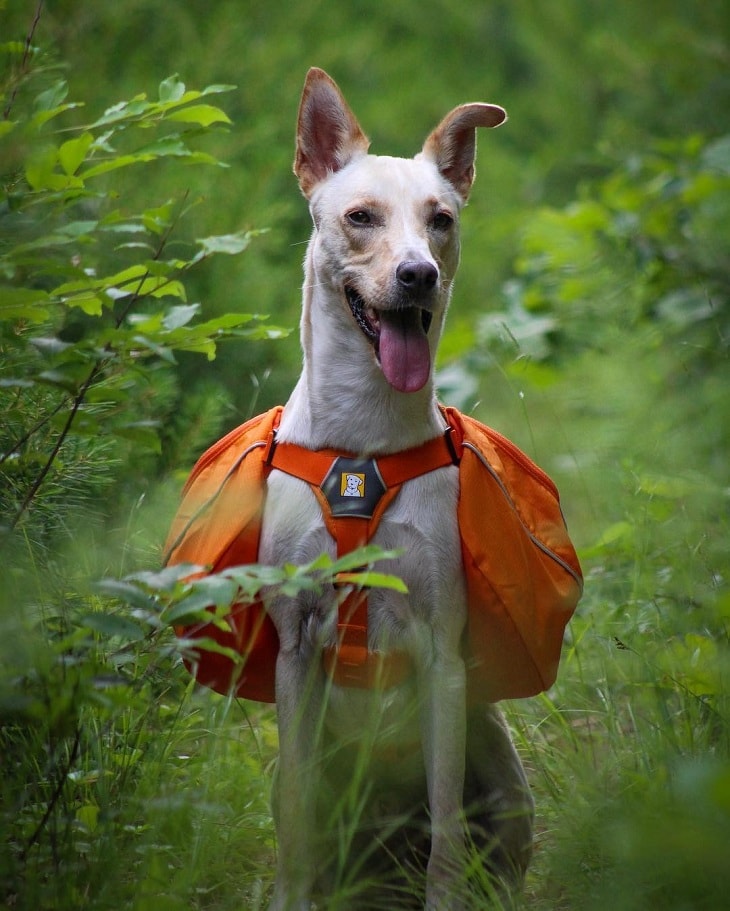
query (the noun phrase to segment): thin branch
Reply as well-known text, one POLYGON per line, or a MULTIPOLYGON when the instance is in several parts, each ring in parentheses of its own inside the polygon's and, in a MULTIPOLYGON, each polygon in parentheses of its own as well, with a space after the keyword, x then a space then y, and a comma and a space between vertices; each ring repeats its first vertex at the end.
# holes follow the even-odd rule
POLYGON ((23 57, 21 63, 20 74, 13 89, 6 107, 3 113, 3 119, 8 120, 15 100, 22 76, 26 75, 28 71, 32 42, 36 29, 40 21, 44 0, 39 0, 35 13, 34 19, 26 37, 23 57))
POLYGON ((13 530, 23 515, 30 506, 51 469, 56 458, 70 431, 77 414, 83 403, 90 387, 103 368, 104 361, 99 360, 94 366, 77 392, 65 423, 48 458, 33 482, 15 516, 9 526, 9 530, 13 530))
MULTIPOLYGON (((68 416, 54 446, 9 525, 9 531, 14 530, 21 518, 29 509, 50 471, 62 447, 71 431, 73 424, 91 386, 102 372, 108 362, 108 358, 100 357, 94 364, 88 375, 75 394, 68 416)), ((115 321, 115 328, 119 328, 130 311, 140 298, 140 291, 150 274, 148 269, 140 278, 136 291, 131 295, 129 301, 115 321)), ((180 216, 179 214, 171 223, 161 238, 151 260, 158 261, 162 255, 168 240, 180 216)), ((186 191, 181 202, 181 208, 187 198, 189 191, 186 191)), ((111 343, 107 343, 105 351, 111 351, 111 343)))
POLYGON ((29 838, 20 855, 21 861, 25 861, 30 850, 37 842, 57 804, 60 799, 69 774, 77 758, 80 746, 81 728, 77 727, 71 751, 67 761, 59 771, 57 782, 42 818, 29 838))
POLYGON ((0 455, 0 465, 21 449, 37 433, 60 411, 65 407, 65 400, 62 400, 49 412, 41 418, 19 438, 16 442, 0 455))

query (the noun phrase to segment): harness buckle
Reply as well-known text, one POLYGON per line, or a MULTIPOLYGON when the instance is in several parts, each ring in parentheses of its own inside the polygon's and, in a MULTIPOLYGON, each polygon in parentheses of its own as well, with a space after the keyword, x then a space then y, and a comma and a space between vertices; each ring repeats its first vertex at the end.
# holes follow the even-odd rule
POLYGON ((452 460, 453 464, 458 466, 460 463, 460 458, 457 451, 453 436, 454 428, 449 424, 444 432, 444 440, 452 460))
POLYGON ((269 433, 267 437, 263 457, 263 463, 266 468, 270 468, 272 463, 277 445, 277 429, 273 428, 269 433))

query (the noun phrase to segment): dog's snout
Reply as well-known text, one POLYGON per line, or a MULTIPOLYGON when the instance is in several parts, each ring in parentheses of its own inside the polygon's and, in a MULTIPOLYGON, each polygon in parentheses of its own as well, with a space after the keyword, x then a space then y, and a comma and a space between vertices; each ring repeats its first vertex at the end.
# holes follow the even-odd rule
POLYGON ((425 294, 433 290, 438 280, 438 271, 435 265, 427 261, 404 261, 399 264, 396 271, 396 278, 402 289, 412 296, 417 296, 425 294))

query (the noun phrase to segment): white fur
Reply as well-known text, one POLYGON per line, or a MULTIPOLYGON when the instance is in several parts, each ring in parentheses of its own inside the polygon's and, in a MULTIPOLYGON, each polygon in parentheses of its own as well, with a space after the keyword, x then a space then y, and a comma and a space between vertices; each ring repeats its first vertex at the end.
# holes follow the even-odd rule
MULTIPOLYGON (((370 649, 408 651, 416 667, 413 680, 385 692, 327 685, 320 661, 321 645, 334 643, 337 611, 333 592, 274 598, 268 606, 280 638, 276 691, 280 738, 280 764, 276 799, 279 860, 271 911, 308 910, 319 858, 314 847, 320 824, 316 820, 321 740, 327 735, 345 743, 366 737, 393 745, 420 742, 422 760, 402 766, 404 794, 420 790, 427 797, 432 833, 426 903, 428 910, 461 908, 456 892, 458 865, 464 842, 462 797, 468 748, 465 666, 460 651, 467 613, 457 520, 458 468, 449 466, 407 482, 381 523, 373 542, 385 548, 401 547, 403 556, 381 567, 406 581, 408 595, 377 589, 368 596, 370 649)), ((429 262, 439 271, 436 289, 419 302, 433 314, 428 339, 433 364, 459 258, 458 217, 473 177, 473 127, 500 121, 499 109, 484 104, 459 107, 433 132, 416 160, 366 155, 367 141, 334 83, 320 70, 309 73, 300 110, 296 171, 310 206, 315 228, 306 255, 301 328, 304 367, 283 415, 278 438, 314 449, 329 447, 371 456, 396 452, 438 436, 445 426, 436 401, 432 372, 420 391, 400 393, 387 382, 373 348, 352 316, 343 290, 351 283, 377 312, 399 306, 395 269, 404 261, 429 262), (347 215, 362 208, 374 217, 374 226, 353 225, 347 215), (448 212, 454 225, 447 231, 434 229, 434 212, 448 212)), ((336 547, 323 525, 319 505, 307 484, 275 470, 270 476, 259 556, 263 564, 302 563, 336 547)), ((503 772, 503 797, 529 809, 523 773, 503 727, 491 707, 483 707, 484 734, 470 747, 480 754, 491 744, 503 772)), ((475 765, 480 782, 493 789, 495 774, 488 757, 480 756, 475 765)), ((524 825, 514 837, 525 841, 524 825)))

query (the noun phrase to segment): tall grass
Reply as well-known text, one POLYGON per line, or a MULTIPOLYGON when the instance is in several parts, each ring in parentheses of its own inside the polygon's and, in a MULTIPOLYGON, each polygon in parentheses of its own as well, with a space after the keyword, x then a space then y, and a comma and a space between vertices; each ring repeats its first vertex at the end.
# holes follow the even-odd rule
MULTIPOLYGON (((2 609, 2 844, 0 858, 5 907, 23 910, 126 907, 138 911, 265 908, 276 855, 268 798, 276 754, 275 716, 272 708, 233 701, 194 688, 180 664, 168 630, 157 630, 135 639, 132 624, 139 623, 139 606, 98 600, 67 567, 63 599, 64 566, 58 575, 40 567, 36 596, 21 615, 7 597, 2 609), (93 626, 96 611, 117 625, 93 626), (56 578, 57 589, 48 594, 49 578, 56 578)), ((571 625, 558 683, 543 696, 506 706, 536 796, 538 822, 535 857, 519 907, 539 909, 719 909, 730 886, 730 728, 727 721, 730 665, 726 638, 730 599, 720 580, 721 539, 698 559, 696 541, 725 532, 724 521, 711 528, 697 502, 685 502, 684 545, 668 551, 662 534, 649 535, 640 551, 613 533, 586 550, 587 594, 571 625), (667 583, 667 573, 675 564, 687 598, 667 583)), ((476 865, 465 888, 477 910, 498 906, 476 865)), ((327 907, 346 909, 359 885, 345 877, 327 907)), ((638 528, 648 504, 635 496, 626 521, 638 528)))
MULTIPOLYGON (((570 629, 570 639, 557 685, 550 693, 509 708, 537 797, 540 829, 528 890, 528 907, 578 909, 718 909, 724 906, 730 885, 727 854, 730 837, 730 660, 727 640, 728 594, 719 584, 721 563, 712 573, 690 546, 667 555, 660 535, 649 535, 645 550, 617 561, 613 542, 595 548, 587 561, 587 596, 570 629), (661 591, 676 560, 677 575, 692 581, 684 599, 661 591), (612 577, 611 563, 624 566, 624 584, 612 577)), ((724 523, 713 529, 698 514, 690 529, 698 538, 725 532, 724 523)), ((642 516, 633 514, 628 521, 638 524, 642 516)))

